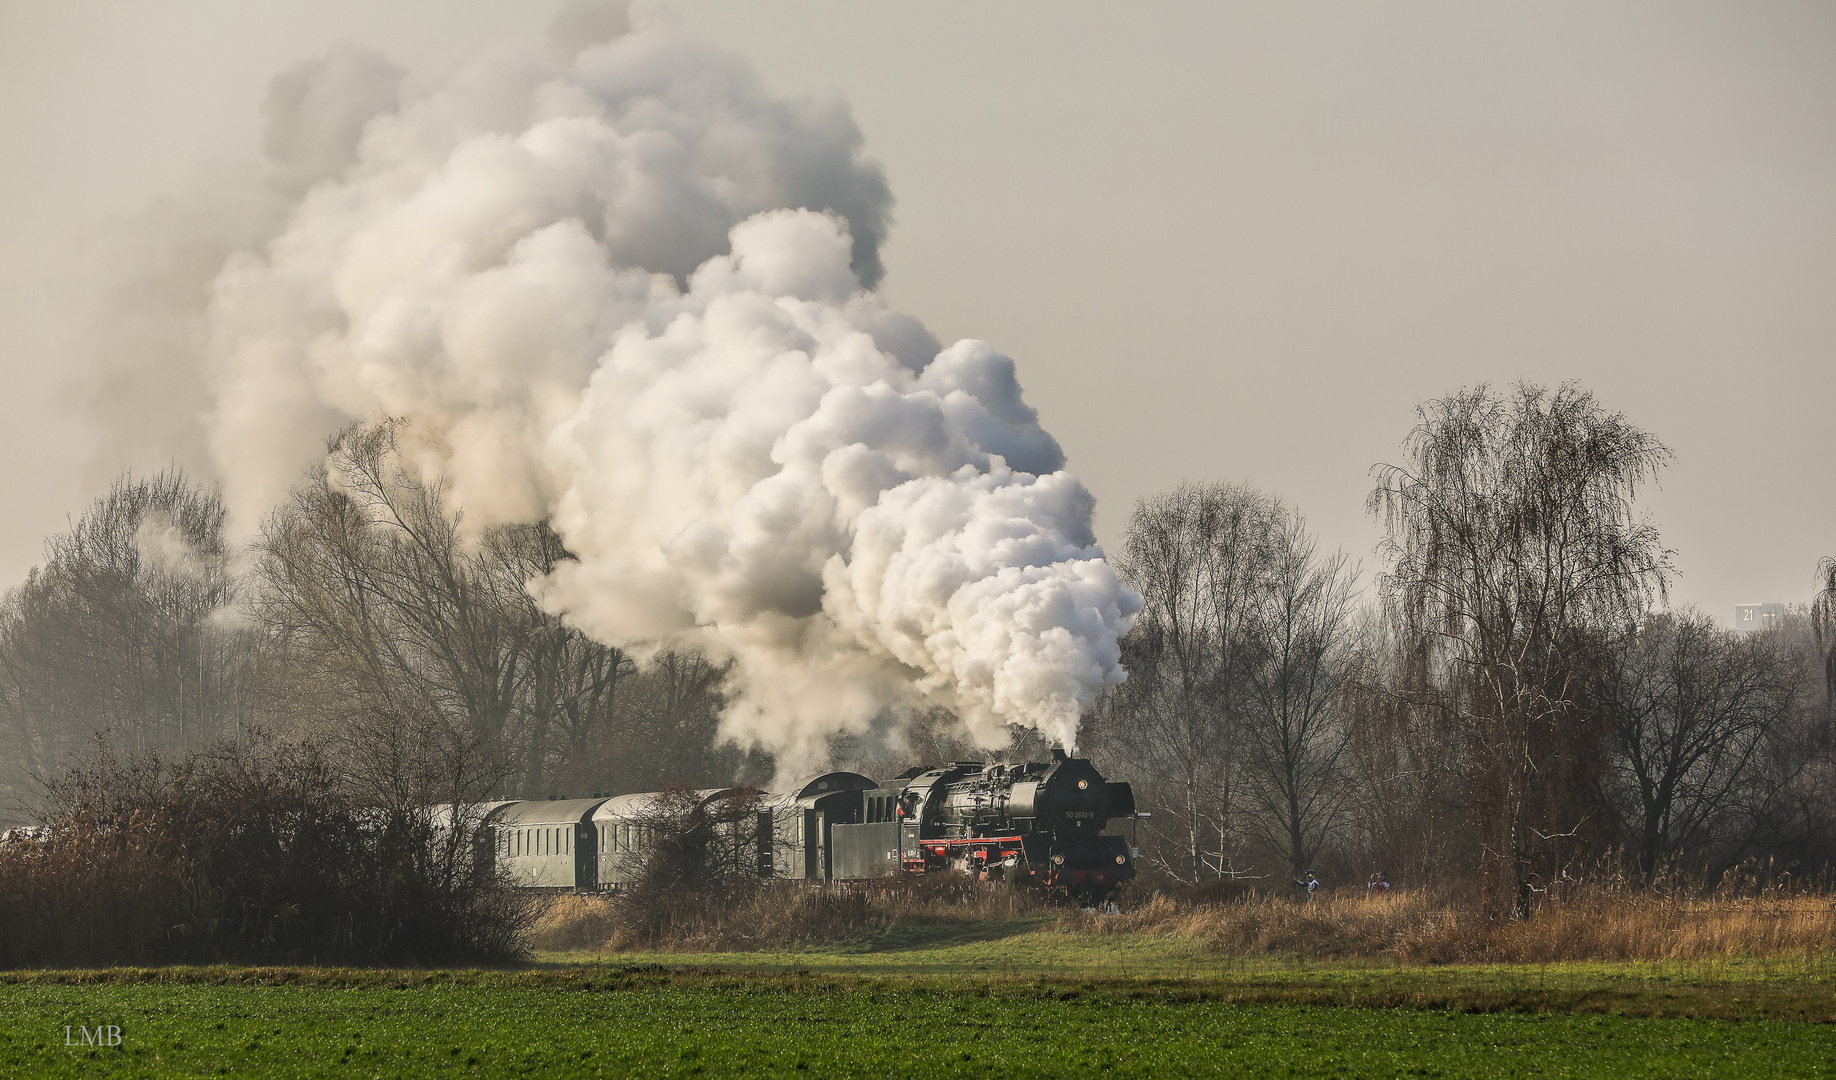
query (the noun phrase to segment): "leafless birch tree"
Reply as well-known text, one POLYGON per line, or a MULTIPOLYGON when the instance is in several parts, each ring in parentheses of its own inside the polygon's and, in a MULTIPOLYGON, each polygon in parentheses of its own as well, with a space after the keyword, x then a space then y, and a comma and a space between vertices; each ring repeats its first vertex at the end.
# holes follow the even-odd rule
POLYGON ((1634 497, 1671 456, 1658 440, 1574 385, 1548 389, 1521 383, 1501 392, 1482 386, 1424 404, 1406 442, 1404 464, 1378 466, 1369 508, 1387 527, 1383 597, 1402 635, 1419 643, 1441 707, 1473 763, 1483 903, 1496 916, 1525 912, 1538 857, 1546 870, 1562 861, 1562 841, 1583 826, 1586 772, 1597 758, 1573 712, 1577 643, 1589 629, 1621 625, 1640 616, 1664 590, 1672 564, 1653 527, 1633 513, 1634 497))

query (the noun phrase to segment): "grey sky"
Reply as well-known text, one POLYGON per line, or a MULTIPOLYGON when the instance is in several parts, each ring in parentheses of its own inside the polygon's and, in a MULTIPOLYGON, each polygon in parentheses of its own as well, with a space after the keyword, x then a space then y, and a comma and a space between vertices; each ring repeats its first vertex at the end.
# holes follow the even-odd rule
MULTIPOLYGON (((1375 530, 1361 509, 1371 463, 1392 457, 1419 401, 1477 381, 1577 379, 1671 444, 1679 459, 1646 503, 1684 571, 1674 595, 1727 619, 1736 601, 1807 598, 1817 557, 1836 553, 1836 502, 1824 497, 1836 430, 1826 419, 1836 379, 1836 5, 1810 4, 923 4, 677 2, 674 18, 751 59, 776 91, 841 93, 897 196, 884 291, 944 338, 983 337, 1016 358, 1028 395, 1100 501, 1100 530, 1113 543, 1134 497, 1189 477, 1247 478, 1296 502, 1324 537, 1370 562, 1375 530)), ((93 266, 119 220, 259 152, 259 103, 272 74, 341 40, 377 48, 412 71, 439 71, 504 38, 539 36, 550 12, 529 2, 0 2, 0 435, 6 455, 0 581, 13 582, 115 468, 63 393, 80 337, 97 322, 93 266)), ((138 446, 134 464, 162 461, 174 448, 138 446)))

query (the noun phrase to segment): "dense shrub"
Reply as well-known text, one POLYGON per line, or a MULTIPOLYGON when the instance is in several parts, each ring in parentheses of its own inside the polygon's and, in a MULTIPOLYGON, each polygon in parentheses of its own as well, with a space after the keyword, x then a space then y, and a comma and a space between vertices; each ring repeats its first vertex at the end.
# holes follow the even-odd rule
POLYGON ((427 812, 386 814, 357 807, 340 792, 337 778, 316 746, 257 736, 171 762, 152 755, 121 761, 104 751, 54 784, 50 826, 0 840, 0 966, 227 962, 363 964, 500 961, 519 956, 529 917, 527 901, 474 861, 470 845, 436 828, 427 812))
POLYGON ((640 941, 662 941, 677 935, 681 926, 702 923, 711 912, 723 911, 751 900, 762 885, 757 865, 757 816, 761 808, 759 792, 737 788, 712 797, 680 783, 660 791, 639 825, 647 838, 635 878, 616 893, 617 923, 625 934, 640 941))

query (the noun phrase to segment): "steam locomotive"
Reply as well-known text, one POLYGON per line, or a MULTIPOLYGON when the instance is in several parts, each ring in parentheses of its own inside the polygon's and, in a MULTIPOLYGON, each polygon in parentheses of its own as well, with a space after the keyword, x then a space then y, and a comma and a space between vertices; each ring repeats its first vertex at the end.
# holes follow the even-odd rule
MULTIPOLYGON (((828 772, 804 778, 782 792, 761 794, 744 820, 728 820, 727 827, 743 830, 743 844, 756 851, 759 876, 825 883, 867 882, 954 871, 982 880, 1008 879, 1051 895, 1097 902, 1135 875, 1133 852, 1124 838, 1103 832, 1109 821, 1134 817, 1135 799, 1127 782, 1106 782, 1090 762, 1055 750, 1049 762, 1006 763, 958 762, 942 767, 919 766, 883 783, 854 772, 828 772)), ((524 888, 584 891, 614 890, 634 880, 647 858, 656 826, 660 792, 581 800, 511 801, 435 809, 437 826, 469 828, 483 857, 524 888)), ((708 789, 693 794, 706 805, 732 797, 737 789, 708 789)))

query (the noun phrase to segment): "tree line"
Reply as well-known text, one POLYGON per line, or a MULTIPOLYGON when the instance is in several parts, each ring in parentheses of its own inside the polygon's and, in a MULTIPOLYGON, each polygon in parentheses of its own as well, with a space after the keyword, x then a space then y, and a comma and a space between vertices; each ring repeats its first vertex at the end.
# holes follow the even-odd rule
POLYGON ((1125 643, 1128 680, 1100 702, 1084 737, 1102 765, 1134 781, 1152 819, 1142 855, 1163 874, 1184 882, 1231 878, 1280 886, 1316 867, 1338 883, 1469 881, 1484 909, 1507 918, 1585 874, 1718 876, 1747 859, 1814 875, 1836 857, 1836 760, 1831 751, 1831 691, 1836 683, 1836 563, 1825 559, 1817 602, 1761 633, 1738 634, 1698 611, 1665 607, 1673 555, 1634 504, 1671 455, 1660 442, 1577 386, 1467 389, 1421 406, 1399 463, 1376 466, 1368 507, 1385 529, 1372 589, 1362 593, 1344 555, 1321 553, 1298 512, 1275 496, 1240 484, 1189 484, 1137 504, 1118 563, 1147 604, 1125 643))
MULTIPOLYGON (((1701 612, 1666 606, 1672 556, 1635 502, 1671 456, 1662 443, 1576 386, 1469 389, 1422 405, 1397 463, 1377 466, 1368 507, 1386 532, 1369 578, 1342 553, 1323 552, 1295 506, 1246 484, 1192 482, 1138 502, 1114 561, 1146 606, 1122 644, 1128 680, 1100 698, 1085 718, 1079 748, 1139 792, 1143 867, 1174 881, 1232 880, 1276 888, 1315 869, 1329 881, 1469 882, 1486 909, 1507 916, 1583 874, 1717 874, 1753 858, 1812 874, 1836 856, 1836 753, 1830 744, 1836 674, 1836 560, 1824 560, 1816 599, 1762 633, 1736 634, 1701 612)), ((228 544, 219 496, 175 471, 122 479, 46 546, 44 562, 0 603, 0 798, 18 807, 101 739, 111 753, 181 755, 265 730, 311 741, 351 801, 393 812, 449 800, 593 794, 768 781, 775 763, 717 740, 723 665, 678 651, 637 658, 589 639, 543 605, 527 586, 572 555, 545 524, 474 527, 441 487, 405 462, 403 429, 386 423, 347 428, 243 550, 228 544)), ((908 752, 931 761, 976 755, 949 716, 933 713, 907 723, 908 752)), ((906 763, 838 739, 837 762, 883 772, 906 763)), ((1017 732, 1016 755, 1044 753, 1036 735, 1017 732)))
POLYGON ((707 785, 770 776, 770 764, 715 739, 724 667, 700 656, 665 651, 640 668, 626 652, 596 643, 543 608, 525 586, 570 554, 545 524, 472 529, 438 482, 423 480, 404 463, 396 424, 350 428, 270 516, 250 550, 230 550, 220 496, 176 471, 120 479, 63 533, 48 540, 44 562, 0 604, 0 797, 19 808, 102 741, 111 753, 184 755, 254 731, 281 732, 324 749, 351 799, 386 810, 446 801, 654 790, 679 780, 707 785))

